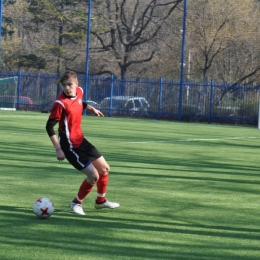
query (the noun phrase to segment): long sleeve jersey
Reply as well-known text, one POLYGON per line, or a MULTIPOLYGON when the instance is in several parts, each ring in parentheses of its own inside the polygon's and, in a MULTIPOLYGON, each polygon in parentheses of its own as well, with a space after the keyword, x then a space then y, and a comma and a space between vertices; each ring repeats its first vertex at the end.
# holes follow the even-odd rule
POLYGON ((65 138, 71 148, 75 148, 79 147, 82 142, 84 138, 82 131, 81 125, 82 115, 83 109, 88 105, 82 101, 83 95, 83 90, 81 87, 77 87, 76 92, 76 97, 69 97, 62 93, 58 96, 52 107, 50 115, 46 125, 46 130, 49 136, 55 135, 54 127, 58 121, 59 125, 58 129, 59 137, 63 139, 65 138))

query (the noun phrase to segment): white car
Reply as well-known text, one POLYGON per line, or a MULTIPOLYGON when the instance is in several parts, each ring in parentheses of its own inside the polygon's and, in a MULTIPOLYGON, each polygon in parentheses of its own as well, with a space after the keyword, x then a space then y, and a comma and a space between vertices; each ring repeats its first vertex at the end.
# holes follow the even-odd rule
POLYGON ((107 110, 111 109, 113 110, 113 114, 132 113, 130 114, 137 113, 147 112, 150 106, 146 99, 144 97, 124 96, 113 96, 112 99, 112 106, 110 107, 111 102, 111 98, 109 97, 105 98, 100 104, 100 109, 103 110, 107 110))
POLYGON ((100 105, 96 102, 91 100, 87 100, 86 103, 94 107, 95 108, 99 109, 100 105))

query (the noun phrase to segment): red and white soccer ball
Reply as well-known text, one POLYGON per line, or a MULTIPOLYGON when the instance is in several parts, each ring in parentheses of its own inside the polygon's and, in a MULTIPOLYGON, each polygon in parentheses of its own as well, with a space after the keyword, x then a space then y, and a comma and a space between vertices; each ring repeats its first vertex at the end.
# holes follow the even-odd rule
POLYGON ((44 219, 48 218, 53 214, 54 210, 54 205, 52 201, 50 199, 46 198, 40 198, 35 202, 33 207, 33 211, 38 218, 40 218, 44 219))

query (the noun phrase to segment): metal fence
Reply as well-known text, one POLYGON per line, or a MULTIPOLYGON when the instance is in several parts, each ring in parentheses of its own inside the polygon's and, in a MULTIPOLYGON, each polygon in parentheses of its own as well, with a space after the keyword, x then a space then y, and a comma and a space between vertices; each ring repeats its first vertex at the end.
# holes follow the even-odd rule
MULTIPOLYGON (((260 87, 246 86, 233 86, 225 83, 217 84, 213 80, 209 83, 201 82, 184 82, 180 87, 180 81, 167 81, 161 78, 157 80, 145 79, 138 80, 134 79, 119 80, 113 76, 109 77, 90 76, 88 82, 87 87, 85 87, 85 75, 79 75, 79 84, 86 92, 87 101, 94 101, 93 105, 102 110, 106 116, 134 117, 151 118, 162 120, 173 120, 197 122, 254 125, 258 125, 259 95, 260 87)), ((55 74, 31 73, 26 73, 21 71, 15 72, 8 72, 0 71, 0 109, 25 110, 44 112, 49 112, 58 94, 62 92, 58 82, 59 75, 55 74)))

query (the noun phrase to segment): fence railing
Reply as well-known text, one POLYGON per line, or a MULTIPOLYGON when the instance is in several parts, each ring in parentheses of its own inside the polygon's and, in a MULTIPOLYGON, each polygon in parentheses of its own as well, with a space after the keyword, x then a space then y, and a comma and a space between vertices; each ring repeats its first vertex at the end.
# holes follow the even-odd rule
MULTIPOLYGON (((89 76, 87 87, 85 87, 85 79, 84 75, 79 75, 79 85, 85 88, 87 100, 92 104, 103 111, 106 116, 114 116, 154 118, 160 120, 172 120, 191 121, 213 123, 222 123, 235 124, 258 125, 258 106, 260 95, 260 87, 246 86, 234 86, 226 84, 217 84, 212 79, 211 83, 188 81, 184 82, 180 89, 180 82, 175 80, 166 80, 161 78, 157 80, 147 79, 138 80, 134 79, 119 80, 113 76, 109 77, 89 76), (182 89, 182 95, 179 90, 182 89), (181 96, 183 100, 179 100, 181 96)), ((50 111, 51 107, 57 96, 61 91, 58 81, 59 75, 53 74, 14 72, 8 72, 0 71, 0 109, 27 110, 46 112, 50 111)))

